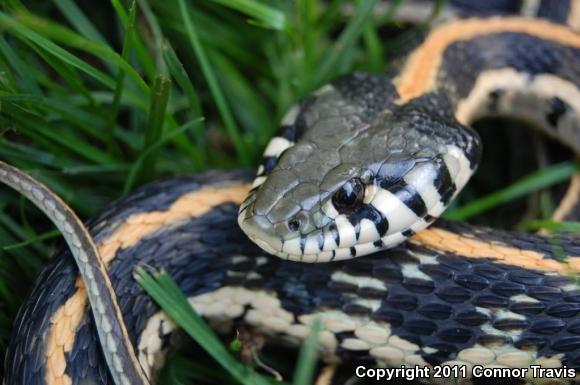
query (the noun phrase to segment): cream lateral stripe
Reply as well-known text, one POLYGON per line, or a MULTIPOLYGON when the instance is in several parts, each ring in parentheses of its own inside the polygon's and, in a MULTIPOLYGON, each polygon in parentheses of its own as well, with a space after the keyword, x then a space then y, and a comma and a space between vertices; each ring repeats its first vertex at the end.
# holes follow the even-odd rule
POLYGON ((489 70, 483 71, 478 75, 474 85, 468 95, 458 103, 455 116, 458 121, 463 124, 468 124, 480 115, 480 108, 484 107, 489 95, 495 90, 499 89, 514 92, 520 92, 528 94, 535 94, 547 98, 557 97, 565 101, 569 104, 574 111, 580 113, 580 91, 576 85, 557 76, 549 74, 539 74, 531 78, 526 74, 519 72, 512 68, 500 68, 502 69, 489 70))
POLYGON ((561 273, 580 272, 580 258, 573 256, 569 256, 565 262, 559 262, 553 259, 544 258, 544 255, 538 252, 485 242, 477 239, 471 238, 437 228, 429 228, 418 233, 410 239, 413 242, 439 251, 455 253, 468 258, 493 258, 500 262, 528 269, 556 272, 561 273))
MULTIPOLYGON (((117 300, 104 264, 90 235, 76 214, 58 197, 42 184, 15 168, 0 161, 0 179, 6 184, 25 196, 47 215, 62 234, 74 257, 80 273, 85 281, 89 283, 87 292, 98 333, 108 367, 116 384, 121 385, 143 385, 150 384, 142 369, 132 348, 117 300), (122 336, 112 336, 111 331, 117 328, 121 331, 122 336), (118 344, 120 337, 124 343, 118 344)), ((63 361, 55 368, 59 373, 64 371, 63 364, 67 361, 63 361)))
MULTIPOLYGON (((249 190, 249 185, 233 185, 229 184, 222 186, 210 186, 182 195, 165 211, 158 211, 134 214, 130 216, 110 235, 98 245, 98 250, 101 257, 107 266, 115 258, 118 249, 132 247, 145 237, 165 226, 178 223, 186 218, 203 215, 214 207, 229 201, 240 204, 249 190)), ((70 352, 74 343, 75 333, 79 326, 87 303, 86 289, 82 279, 77 279, 76 285, 77 291, 56 311, 51 319, 51 325, 46 339, 47 343, 46 355, 47 359, 47 370, 45 374, 46 384, 51 385, 72 385, 71 379, 65 374, 66 360, 65 353, 70 352)))
POLYGON ((248 184, 228 184, 221 186, 208 186, 183 195, 176 200, 166 211, 157 211, 135 214, 129 217, 105 240, 99 246, 102 258, 107 263, 111 262, 120 248, 127 248, 133 246, 144 237, 169 224, 174 224, 191 217, 201 216, 213 208, 226 202, 241 204, 251 188, 248 184))
POLYGON ((564 26, 556 25, 544 20, 536 20, 512 17, 510 18, 471 19, 446 23, 434 29, 425 40, 411 55, 404 66, 399 76, 393 80, 400 98, 398 102, 402 103, 434 89, 438 72, 442 62, 443 54, 450 45, 458 41, 465 41, 480 36, 504 32, 519 32, 527 34, 577 48, 580 48, 580 36, 564 26))

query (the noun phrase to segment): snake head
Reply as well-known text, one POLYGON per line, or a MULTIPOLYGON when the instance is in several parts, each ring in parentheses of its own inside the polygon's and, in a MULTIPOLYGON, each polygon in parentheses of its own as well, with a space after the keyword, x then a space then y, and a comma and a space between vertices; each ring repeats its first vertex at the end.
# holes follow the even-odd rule
POLYGON ((479 139, 475 133, 452 119, 421 109, 425 102, 409 106, 397 106, 385 102, 386 108, 369 116, 365 114, 369 107, 368 103, 344 94, 339 83, 297 106, 285 119, 281 130, 266 148, 263 161, 249 195, 240 208, 238 222, 243 231, 265 251, 286 259, 308 262, 321 262, 352 258, 395 246, 426 227, 440 215, 473 173, 479 156, 479 139))

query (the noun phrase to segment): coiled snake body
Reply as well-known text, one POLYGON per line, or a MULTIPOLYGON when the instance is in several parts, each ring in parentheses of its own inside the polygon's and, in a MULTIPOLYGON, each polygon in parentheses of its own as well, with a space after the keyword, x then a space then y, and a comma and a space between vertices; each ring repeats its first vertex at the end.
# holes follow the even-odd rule
MULTIPOLYGON (((480 158, 480 137, 465 125, 479 117, 490 114, 509 115, 527 119, 580 155, 580 35, 565 27, 547 21, 518 18, 490 18, 455 21, 436 26, 396 72, 385 74, 352 74, 327 85, 292 109, 267 148, 256 179, 241 171, 216 171, 154 183, 117 202, 88 225, 94 241, 83 235, 82 225, 66 227, 75 215, 60 209, 61 202, 14 169, 2 164, 0 176, 44 207, 52 218, 73 236, 67 239, 80 263, 91 262, 80 271, 67 250, 44 270, 16 322, 6 361, 6 385, 107 384, 146 384, 161 366, 175 326, 133 280, 132 271, 137 264, 166 270, 176 281, 197 311, 222 332, 241 325, 288 342, 300 343, 308 333, 312 319, 321 318, 323 329, 318 338, 323 359, 331 362, 348 361, 383 366, 457 364, 525 368, 532 366, 576 369, 572 376, 556 378, 525 378, 529 383, 572 383, 580 374, 580 289, 571 276, 580 272, 580 239, 575 235, 549 237, 500 231, 439 220, 429 227, 469 179, 480 158), (99 349, 96 324, 99 330, 105 361, 99 349)), ((561 209, 569 212, 580 195, 579 180, 574 181, 561 209)))

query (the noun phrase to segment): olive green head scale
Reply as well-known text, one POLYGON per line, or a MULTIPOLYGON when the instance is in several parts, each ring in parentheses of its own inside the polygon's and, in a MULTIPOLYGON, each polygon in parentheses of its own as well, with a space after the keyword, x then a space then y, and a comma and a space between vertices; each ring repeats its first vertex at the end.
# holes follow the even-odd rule
POLYGON ((279 133, 268 144, 251 193, 240 208, 239 223, 246 234, 266 251, 286 259, 314 262, 344 259, 363 255, 396 245, 430 224, 447 206, 475 169, 479 158, 479 139, 476 133, 460 124, 453 118, 451 105, 443 95, 429 94, 402 104, 396 104, 399 97, 388 75, 358 73, 343 77, 322 88, 290 110, 284 119, 279 133))

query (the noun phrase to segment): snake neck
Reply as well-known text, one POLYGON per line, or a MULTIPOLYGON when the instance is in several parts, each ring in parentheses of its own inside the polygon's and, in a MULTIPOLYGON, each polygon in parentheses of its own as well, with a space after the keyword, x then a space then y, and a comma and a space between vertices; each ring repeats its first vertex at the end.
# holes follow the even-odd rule
POLYGON ((401 104, 430 93, 438 93, 449 100, 455 117, 462 125, 487 116, 505 116, 526 121, 573 150, 576 154, 580 154, 580 92, 577 86, 580 82, 580 74, 577 70, 577 61, 580 54, 580 35, 564 26, 543 20, 531 20, 517 17, 460 20, 444 24, 434 29, 407 60, 393 81, 401 104))

